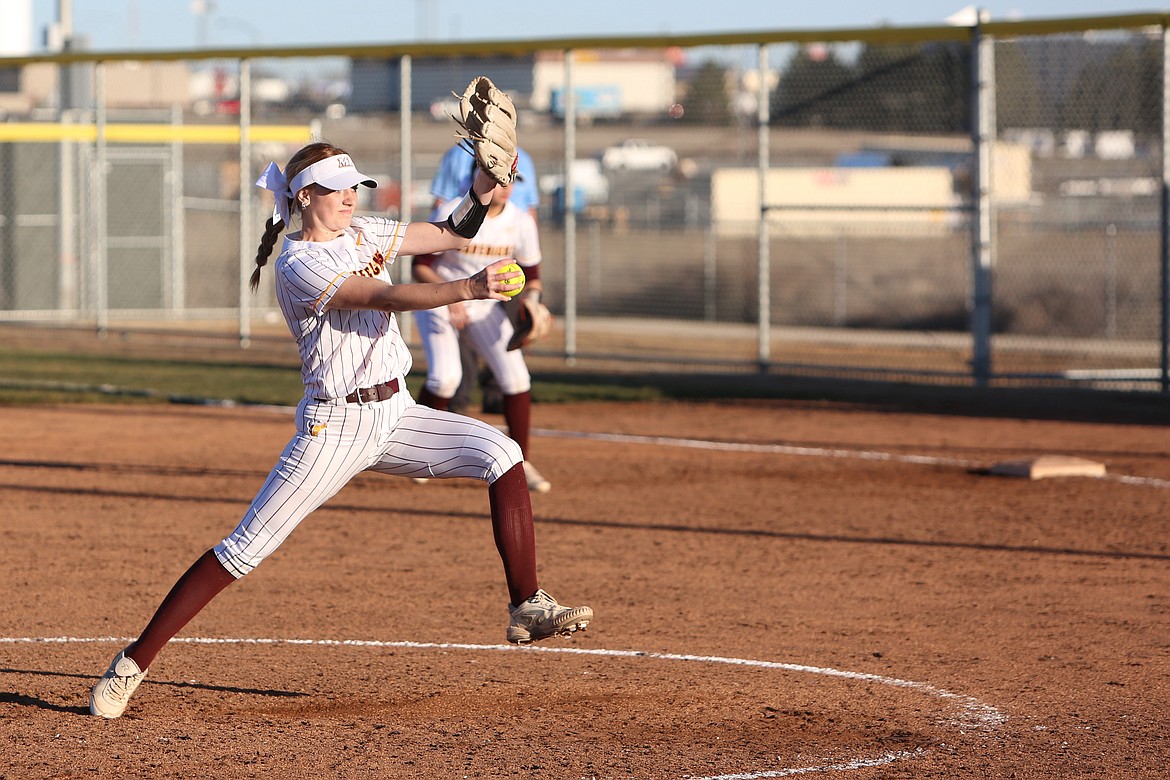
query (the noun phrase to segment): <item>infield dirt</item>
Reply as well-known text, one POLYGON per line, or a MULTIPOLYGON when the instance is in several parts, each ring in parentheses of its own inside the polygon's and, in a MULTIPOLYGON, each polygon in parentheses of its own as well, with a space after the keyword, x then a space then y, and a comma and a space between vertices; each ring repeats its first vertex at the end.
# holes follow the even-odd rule
POLYGON ((1170 458, 1164 426, 928 414, 823 402, 538 404, 533 458, 554 489, 534 498, 542 585, 564 602, 591 604, 598 617, 586 633, 545 646, 591 653, 504 652, 505 591, 481 484, 360 477, 309 518, 268 562, 223 593, 180 634, 180 638, 325 640, 327 644, 171 644, 159 658, 122 719, 108 722, 87 715, 87 691, 121 645, 110 637, 134 637, 179 573, 234 526, 291 432, 290 415, 271 411, 170 406, 0 407, 7 445, 0 466, 5 574, 1 604, 0 777, 430 778, 441 777, 609 778, 758 777, 811 766, 830 778, 1163 778, 1170 759, 1170 559, 1165 512, 1170 498, 1170 458), (1107 477, 1028 480, 989 476, 990 464, 1047 453, 1104 461, 1107 477), (714 656, 772 662, 783 666, 731 665, 676 656, 714 656), (647 439, 597 439, 574 433, 619 434, 647 439), (30 641, 59 637, 98 641, 30 641))

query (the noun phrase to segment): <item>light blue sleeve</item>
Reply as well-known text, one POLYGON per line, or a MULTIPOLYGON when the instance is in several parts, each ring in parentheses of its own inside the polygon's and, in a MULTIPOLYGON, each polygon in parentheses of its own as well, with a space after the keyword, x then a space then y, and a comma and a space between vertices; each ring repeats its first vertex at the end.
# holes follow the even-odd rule
POLYGON ((537 179, 536 167, 530 155, 523 149, 518 149, 518 155, 517 169, 523 179, 516 182, 512 196, 509 200, 526 211, 537 209, 540 203, 540 196, 537 179))
POLYGON ((461 197, 470 189, 473 176, 474 164, 473 158, 461 147, 457 145, 451 147, 440 159, 439 167, 431 184, 431 193, 437 199, 444 201, 461 197))
MULTIPOLYGON (((473 158, 463 149, 457 145, 447 150, 440 160, 439 166, 431 185, 431 193, 437 199, 444 201, 461 197, 471 188, 474 170, 473 158)), ((525 211, 539 208, 540 200, 536 169, 533 159, 522 147, 518 152, 517 169, 523 179, 517 182, 510 200, 525 211)))

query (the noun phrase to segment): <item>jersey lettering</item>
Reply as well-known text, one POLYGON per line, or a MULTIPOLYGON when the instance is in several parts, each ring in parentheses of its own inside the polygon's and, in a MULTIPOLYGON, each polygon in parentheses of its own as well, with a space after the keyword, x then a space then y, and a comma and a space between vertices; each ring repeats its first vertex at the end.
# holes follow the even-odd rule
POLYGON ((385 266, 385 259, 381 252, 377 251, 369 262, 361 270, 357 271, 357 275, 372 278, 380 275, 385 266))
POLYGON ((459 251, 463 254, 468 255, 488 257, 508 257, 513 255, 513 245, 488 245, 472 243, 459 251))

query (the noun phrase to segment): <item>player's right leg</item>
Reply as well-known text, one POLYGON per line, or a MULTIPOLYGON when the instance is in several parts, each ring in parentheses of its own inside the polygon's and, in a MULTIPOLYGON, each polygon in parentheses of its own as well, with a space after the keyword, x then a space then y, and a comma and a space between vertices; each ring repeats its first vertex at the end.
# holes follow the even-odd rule
POLYGON ((297 413, 298 429, 235 530, 213 549, 206 552, 181 577, 163 601, 138 639, 118 654, 91 691, 90 713, 107 718, 119 718, 159 651, 224 588, 256 567, 265 557, 275 550, 306 516, 334 494, 371 461, 381 410, 368 410, 358 406, 338 406, 302 401, 297 413))

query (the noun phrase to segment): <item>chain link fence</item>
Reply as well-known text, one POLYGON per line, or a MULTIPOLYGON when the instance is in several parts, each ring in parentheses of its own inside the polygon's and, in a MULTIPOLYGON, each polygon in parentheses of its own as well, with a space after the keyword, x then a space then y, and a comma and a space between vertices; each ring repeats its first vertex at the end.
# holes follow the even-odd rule
POLYGON ((550 43, 444 44, 328 50, 164 52, 114 58, 81 52, 0 61, 0 321, 135 332, 191 340, 228 337, 247 349, 266 339, 288 340, 268 283, 253 295, 245 283, 271 199, 250 185, 270 159, 281 163, 310 139, 322 138, 347 149, 380 186, 362 193, 362 211, 424 220, 435 202, 429 186, 453 138, 453 97, 474 75, 487 74, 512 95, 520 111, 521 144, 536 164, 546 297, 561 326, 533 354, 569 362, 678 366, 966 384, 1055 384, 1146 391, 1167 390, 1165 173, 1166 15, 1147 15, 960 27, 831 31, 586 41, 570 51, 550 43))

